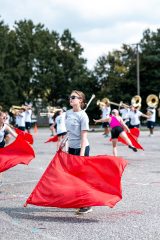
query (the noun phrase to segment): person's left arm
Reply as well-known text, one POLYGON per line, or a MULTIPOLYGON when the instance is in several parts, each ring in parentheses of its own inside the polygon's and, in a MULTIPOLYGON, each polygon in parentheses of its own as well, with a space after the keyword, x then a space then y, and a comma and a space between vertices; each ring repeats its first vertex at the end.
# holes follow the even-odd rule
POLYGON ((16 138, 18 135, 15 131, 12 130, 10 126, 7 126, 6 129, 12 136, 16 138))
POLYGON ((150 118, 151 117, 147 115, 142 113, 141 116, 146 118, 150 118))
POLYGON ((85 152, 85 149, 87 145, 87 139, 88 131, 84 131, 86 130, 82 131, 81 132, 81 147, 80 156, 84 156, 85 152))

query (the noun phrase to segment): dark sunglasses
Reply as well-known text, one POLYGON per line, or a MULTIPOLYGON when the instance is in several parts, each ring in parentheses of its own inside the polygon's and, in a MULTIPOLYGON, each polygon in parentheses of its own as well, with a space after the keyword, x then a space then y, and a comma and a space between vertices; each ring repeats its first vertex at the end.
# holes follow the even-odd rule
POLYGON ((69 96, 69 99, 73 99, 72 100, 76 99, 80 99, 80 97, 76 96, 72 95, 74 96, 69 96))

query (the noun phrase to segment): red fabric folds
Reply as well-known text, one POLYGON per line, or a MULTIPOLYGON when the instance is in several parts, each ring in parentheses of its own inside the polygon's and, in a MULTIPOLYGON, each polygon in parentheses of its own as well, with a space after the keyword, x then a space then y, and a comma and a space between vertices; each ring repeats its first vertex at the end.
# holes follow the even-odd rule
MULTIPOLYGON (((137 148, 137 149, 141 149, 144 150, 143 148, 137 140, 137 139, 139 135, 139 129, 135 128, 131 129, 130 128, 130 133, 126 132, 126 133, 128 137, 131 141, 133 146, 137 148)), ((120 137, 118 137, 118 141, 126 145, 128 145, 125 140, 120 137)))
POLYGON ((28 143, 33 144, 34 140, 33 142, 33 136, 31 134, 21 130, 17 128, 15 128, 15 130, 18 135, 22 135, 22 137, 23 137, 25 141, 30 142, 28 143))
POLYGON ((44 173, 33 191, 27 200, 25 206, 28 204, 33 204, 33 205, 50 207, 69 208, 77 208, 87 206, 101 206, 106 205, 113 208, 115 204, 122 199, 121 178, 124 170, 128 162, 122 158, 104 155, 96 156, 84 157, 72 155, 66 153, 59 150, 56 154, 44 173))
POLYGON ((21 135, 18 135, 18 136, 14 142, 7 146, 3 148, 0 148, 0 172, 6 171, 6 170, 15 166, 18 164, 26 164, 28 165, 31 160, 35 157, 35 154, 33 149, 28 142, 25 141, 21 135))
POLYGON ((48 139, 45 143, 52 142, 57 142, 58 140, 58 136, 56 135, 48 139))
POLYGON ((140 130, 138 128, 134 127, 135 128, 130 129, 130 133, 137 139, 138 138, 140 134, 140 130))

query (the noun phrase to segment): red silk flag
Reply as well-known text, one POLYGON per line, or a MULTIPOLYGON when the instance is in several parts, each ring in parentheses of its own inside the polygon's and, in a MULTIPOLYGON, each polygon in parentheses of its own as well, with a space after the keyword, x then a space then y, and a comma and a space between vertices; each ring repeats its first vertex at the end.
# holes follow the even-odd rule
POLYGON ((18 135, 15 141, 9 145, 3 148, 0 148, 0 172, 6 171, 6 170, 15 166, 18 164, 24 164, 28 165, 31 160, 35 157, 35 154, 33 149, 30 144, 23 139, 23 136, 19 135, 18 135))
MULTIPOLYGON (((135 128, 131 129, 130 130, 129 134, 127 131, 126 133, 132 144, 135 148, 144 150, 143 148, 137 140, 137 139, 139 135, 139 128, 137 131, 137 128, 133 129, 135 128)), ((119 141, 124 144, 127 145, 129 144, 123 139, 119 136, 118 138, 118 142, 119 141)))
POLYGON ((58 140, 58 136, 56 135, 48 139, 45 143, 52 142, 57 142, 58 140))
POLYGON ((15 128, 15 130, 18 135, 22 135, 22 137, 23 137, 25 141, 30 142, 28 143, 33 144, 33 136, 31 134, 21 130, 17 128, 15 128))
POLYGON ((140 134, 140 130, 138 128, 134 127, 135 128, 130 129, 130 133, 137 139, 138 138, 140 134))
POLYGON ((39 206, 51 207, 68 208, 78 208, 88 206, 102 206, 106 205, 113 208, 115 204, 122 199, 121 178, 124 170, 128 162, 122 158, 111 156, 104 155, 85 157, 77 156, 69 154, 59 150, 56 154, 44 173, 33 191, 27 200, 24 206, 27 206, 27 204, 31 204, 39 206))

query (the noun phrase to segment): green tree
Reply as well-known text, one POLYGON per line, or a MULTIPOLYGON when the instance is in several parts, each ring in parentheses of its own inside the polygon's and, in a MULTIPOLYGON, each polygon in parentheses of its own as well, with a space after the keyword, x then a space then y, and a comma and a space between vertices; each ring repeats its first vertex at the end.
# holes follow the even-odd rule
POLYGON ((141 58, 140 72, 141 88, 141 92, 143 97, 145 98, 150 94, 154 94, 158 95, 160 91, 160 68, 159 70, 160 62, 160 29, 156 29, 158 30, 155 32, 151 32, 148 28, 143 34, 143 38, 141 41, 141 58))
POLYGON ((15 45, 16 39, 14 31, 10 31, 7 25, 6 26, 2 20, 0 23, 0 86, 1 84, 0 91, 0 105, 2 105, 4 109, 6 109, 13 104, 17 104, 18 102, 18 89, 16 85, 14 80, 15 74, 15 66, 17 58, 16 57, 17 53, 16 52, 15 45))

